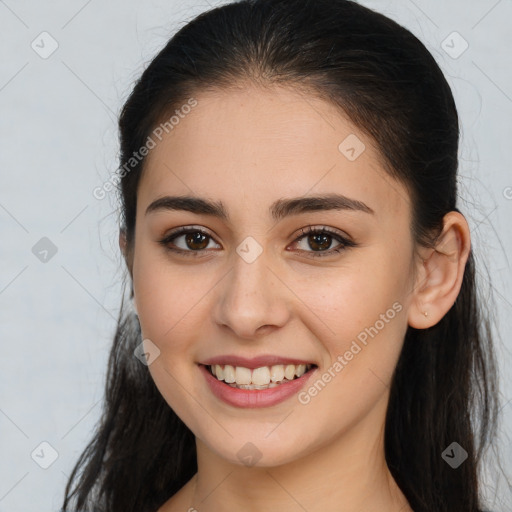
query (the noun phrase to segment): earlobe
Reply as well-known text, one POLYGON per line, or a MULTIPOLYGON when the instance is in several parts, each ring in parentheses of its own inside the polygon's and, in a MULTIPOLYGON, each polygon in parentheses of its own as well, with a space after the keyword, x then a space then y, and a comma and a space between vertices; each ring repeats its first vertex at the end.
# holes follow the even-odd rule
POLYGON ((443 229, 434 247, 427 250, 423 258, 422 266, 417 273, 417 279, 409 312, 408 321, 410 326, 419 329, 424 329, 435 325, 443 318, 453 305, 460 291, 465 267, 470 251, 470 234, 468 225, 463 215, 458 212, 451 211, 443 218, 443 229))

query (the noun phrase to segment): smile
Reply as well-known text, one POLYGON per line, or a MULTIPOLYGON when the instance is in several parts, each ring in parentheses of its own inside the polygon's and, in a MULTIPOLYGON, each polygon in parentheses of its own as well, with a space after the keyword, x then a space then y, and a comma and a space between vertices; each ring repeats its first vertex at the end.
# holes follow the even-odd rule
POLYGON ((263 366, 258 368, 252 369, 240 366, 224 365, 215 364, 206 366, 210 373, 219 380, 239 389, 252 390, 261 390, 276 387, 283 383, 290 382, 300 377, 312 369, 316 365, 310 364, 280 364, 269 366, 263 366))
POLYGON ((315 364, 302 364, 274 364, 270 366, 259 366, 252 369, 240 366, 214 364, 214 365, 199 364, 198 368, 203 375, 209 390, 216 398, 229 405, 239 408, 257 408, 273 406, 285 401, 300 392, 318 368, 315 364))

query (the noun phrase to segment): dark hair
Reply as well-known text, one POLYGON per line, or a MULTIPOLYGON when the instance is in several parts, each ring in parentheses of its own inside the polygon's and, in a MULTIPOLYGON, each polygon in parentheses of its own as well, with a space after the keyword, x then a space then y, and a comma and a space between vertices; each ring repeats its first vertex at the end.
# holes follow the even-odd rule
MULTIPOLYGON (((457 209, 457 179, 459 128, 457 111, 450 87, 432 55, 412 33, 386 17, 349 0, 243 0, 204 12, 178 31, 147 67, 123 107, 119 121, 122 165, 146 142, 153 129, 175 109, 204 90, 227 90, 250 83, 263 87, 288 86, 331 102, 375 143, 387 173, 407 187, 413 207, 412 233, 416 243, 431 247, 443 226, 443 215, 457 209)), ((497 414, 497 382, 490 324, 477 295, 474 258, 471 250, 457 301, 437 325, 420 331, 409 326, 392 382, 385 426, 385 455, 390 471, 415 512, 480 512, 479 468, 484 450, 495 434, 497 414), (455 440, 468 454, 467 460, 454 471, 442 458, 443 451, 455 440)), ((114 342, 109 359, 104 410, 94 436, 76 464, 66 487, 63 509, 67 510, 74 499, 77 509, 116 512, 154 512, 197 472, 194 436, 163 399, 146 368, 132 353, 141 340, 140 326, 123 298, 114 342)), ((145 162, 143 158, 127 172, 120 170, 121 228, 127 239, 126 257, 130 273, 138 186, 145 162)))

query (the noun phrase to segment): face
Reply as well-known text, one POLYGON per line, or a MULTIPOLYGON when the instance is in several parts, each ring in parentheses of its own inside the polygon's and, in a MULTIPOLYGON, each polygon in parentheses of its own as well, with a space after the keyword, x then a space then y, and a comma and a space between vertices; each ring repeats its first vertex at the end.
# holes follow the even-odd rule
POLYGON ((243 92, 221 91, 196 95, 197 105, 151 150, 139 185, 132 273, 136 306, 147 350, 157 355, 148 368, 164 399, 214 456, 239 464, 247 451, 259 467, 288 463, 356 432, 382 429, 389 385, 404 339, 413 284, 414 246, 410 231, 411 217, 409 198, 404 187, 385 173, 371 141, 328 103, 283 87, 267 91, 247 87, 243 92), (226 380, 232 380, 231 371, 222 364, 230 362, 237 380, 257 379, 250 367, 258 368, 258 378, 274 377, 277 385, 265 390, 239 390, 207 374, 203 365, 217 356, 226 380), (225 216, 168 201, 147 210, 153 202, 168 196, 189 196, 222 206, 225 216), (279 364, 293 361, 315 365, 303 377, 284 383, 279 364), (329 202, 325 197, 341 196, 329 202))

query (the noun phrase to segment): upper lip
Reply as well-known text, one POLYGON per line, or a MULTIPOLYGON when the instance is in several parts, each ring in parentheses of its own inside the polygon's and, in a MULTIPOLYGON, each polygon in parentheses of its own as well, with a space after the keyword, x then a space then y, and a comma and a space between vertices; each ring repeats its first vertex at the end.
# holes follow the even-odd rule
POLYGON ((206 366, 219 365, 227 365, 243 367, 251 369, 282 364, 292 364, 296 365, 303 364, 307 365, 309 364, 317 366, 313 362, 309 361, 275 355, 262 355, 251 358, 233 355, 220 355, 205 360, 200 363, 198 363, 206 366))

